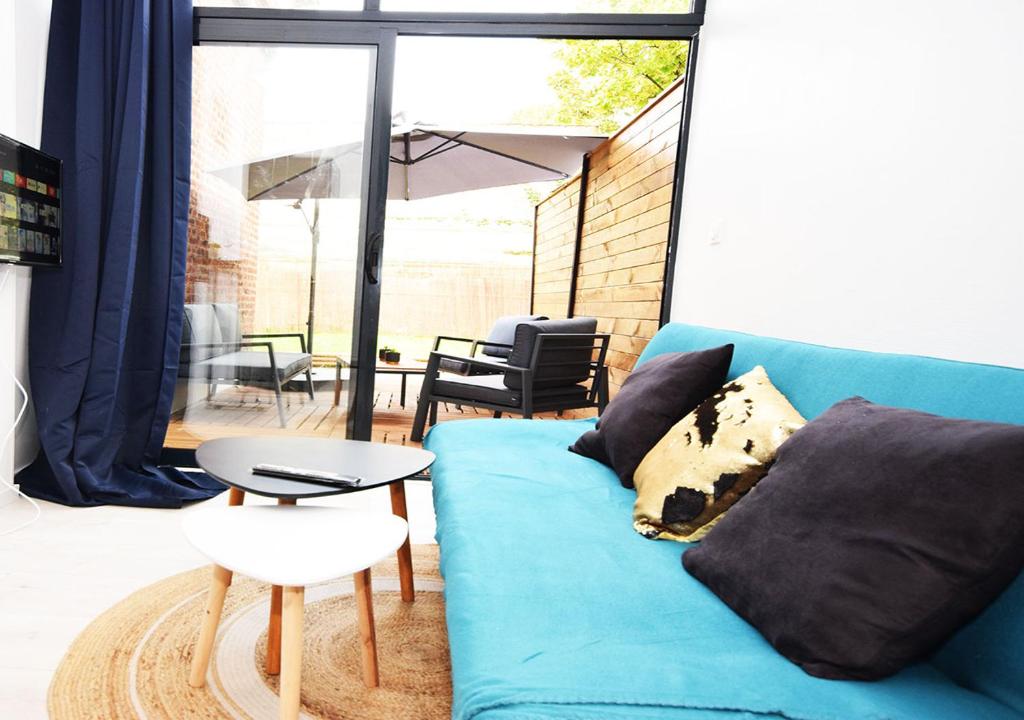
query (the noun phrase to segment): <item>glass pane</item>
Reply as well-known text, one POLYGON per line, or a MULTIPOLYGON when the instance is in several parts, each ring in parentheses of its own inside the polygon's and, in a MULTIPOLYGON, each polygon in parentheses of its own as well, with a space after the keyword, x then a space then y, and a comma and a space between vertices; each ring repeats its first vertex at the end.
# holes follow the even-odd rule
POLYGON ((303 10, 320 10, 355 11, 364 9, 363 0, 194 0, 194 6, 219 7, 242 7, 303 10))
POLYGON ((535 13, 684 13, 691 11, 691 0, 519 0, 513 3, 506 0, 382 0, 381 10, 393 11, 454 12, 535 13))
MULTIPOLYGON (((566 317, 579 199, 579 174, 585 152, 593 152, 594 202, 590 211, 593 232, 606 240, 593 242, 583 257, 599 273, 647 262, 645 273, 664 273, 647 259, 650 233, 635 232, 656 225, 667 230, 667 219, 658 219, 670 198, 679 118, 665 108, 678 105, 689 46, 681 42, 417 37, 398 38, 393 105, 397 123, 410 138, 408 146, 393 139, 391 177, 385 236, 379 348, 391 350, 391 360, 379 363, 375 386, 374 432, 378 439, 408 436, 422 383, 422 371, 437 336, 484 339, 501 317, 531 314, 531 296, 538 294, 533 310, 553 318, 566 317), (660 107, 630 129, 628 125, 644 108, 667 97, 660 107), (607 136, 622 133, 615 146, 616 169, 610 168, 607 136), (454 141, 445 149, 427 135, 434 129, 454 141), (615 260, 613 255, 638 249, 634 260, 615 260), (630 222, 646 211, 644 222, 631 229, 630 222), (544 200, 562 185, 557 202, 544 200)), ((491 411, 464 404, 438 403, 438 421, 491 416, 491 411)), ((471 344, 443 341, 441 350, 458 355, 470 353, 471 344)), ((632 282, 629 269, 608 284, 632 282)))
POLYGON ((194 49, 191 195, 186 292, 186 320, 178 388, 166 444, 171 447, 194 447, 204 440, 225 435, 291 433, 345 437, 351 388, 343 371, 340 402, 335 402, 336 367, 350 364, 357 248, 364 232, 368 137, 376 49, 372 47, 331 47, 202 46, 194 49))

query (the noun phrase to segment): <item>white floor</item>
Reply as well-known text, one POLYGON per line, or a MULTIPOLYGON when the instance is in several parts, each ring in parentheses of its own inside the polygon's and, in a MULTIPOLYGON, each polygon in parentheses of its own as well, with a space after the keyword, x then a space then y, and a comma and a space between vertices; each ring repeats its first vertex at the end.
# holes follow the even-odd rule
MULTIPOLYGON (((200 505, 180 510, 158 510, 111 507, 69 508, 44 502, 39 520, 12 535, 0 536, 0 719, 31 720, 46 718, 46 695, 51 677, 70 643, 92 619, 128 594, 166 576, 203 565, 205 561, 183 538, 178 527, 183 516, 200 505)), ((429 482, 406 482, 412 543, 433 543, 434 519, 429 482)), ((378 489, 335 498, 318 499, 316 503, 390 510, 388 489, 378 489)), ((0 533, 30 517, 31 509, 23 499, 0 507, 0 533)), ((226 504, 227 492, 208 502, 226 504)), ((246 502, 274 502, 247 495, 246 502)))

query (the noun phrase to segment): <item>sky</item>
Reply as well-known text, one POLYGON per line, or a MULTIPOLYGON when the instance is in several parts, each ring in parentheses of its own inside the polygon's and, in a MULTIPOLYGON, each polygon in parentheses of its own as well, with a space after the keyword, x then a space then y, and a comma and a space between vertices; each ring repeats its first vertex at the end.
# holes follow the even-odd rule
POLYGON ((555 104, 558 100, 546 80, 559 66, 552 54, 557 47, 553 42, 530 39, 401 37, 398 42, 395 83, 393 102, 395 112, 404 111, 408 121, 449 122, 464 124, 505 124, 514 122, 516 113, 525 107, 555 104))
MULTIPOLYGON (((553 54, 558 45, 546 40, 518 39, 404 37, 398 40, 393 99, 393 113, 403 113, 406 120, 465 126, 514 123, 517 113, 526 108, 557 104, 557 97, 546 80, 559 66, 553 54)), ((369 84, 373 51, 365 47, 319 48, 284 47, 267 50, 268 60, 261 64, 262 90, 265 94, 263 150, 268 157, 299 150, 336 145, 361 139, 370 95, 369 84)))

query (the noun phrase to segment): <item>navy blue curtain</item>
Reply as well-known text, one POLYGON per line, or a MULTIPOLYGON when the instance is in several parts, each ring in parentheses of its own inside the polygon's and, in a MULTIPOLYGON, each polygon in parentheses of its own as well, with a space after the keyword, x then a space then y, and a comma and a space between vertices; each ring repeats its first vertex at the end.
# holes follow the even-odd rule
POLYGON ((52 7, 41 148, 64 160, 63 209, 64 267, 38 270, 33 275, 29 335, 30 376, 42 450, 35 462, 18 476, 22 489, 32 496, 71 505, 121 504, 155 507, 180 507, 184 502, 208 498, 224 488, 204 475, 192 476, 157 464, 167 427, 176 377, 182 323, 189 195, 192 20, 189 0, 55 0, 52 7))

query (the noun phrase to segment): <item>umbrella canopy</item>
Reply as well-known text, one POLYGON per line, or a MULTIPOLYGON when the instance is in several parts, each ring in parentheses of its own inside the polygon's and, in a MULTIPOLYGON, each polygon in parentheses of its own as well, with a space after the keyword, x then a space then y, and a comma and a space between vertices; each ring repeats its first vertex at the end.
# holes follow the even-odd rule
MULTIPOLYGON (((553 128, 520 126, 461 129, 415 123, 393 127, 390 152, 392 170, 389 174, 389 199, 413 200, 473 190, 535 182, 565 179, 579 170, 583 155, 596 147, 608 137, 587 129, 560 127, 553 128)), ((217 171, 217 175, 237 185, 248 200, 354 198, 360 197, 363 181, 363 143, 350 143, 258 160, 217 171)))
POLYGON ((485 188, 566 179, 580 169, 583 156, 608 138, 590 130, 573 128, 510 127, 471 129, 440 128, 422 124, 393 128, 391 152, 391 164, 401 166, 400 170, 394 167, 389 175, 389 198, 412 200, 485 188))

